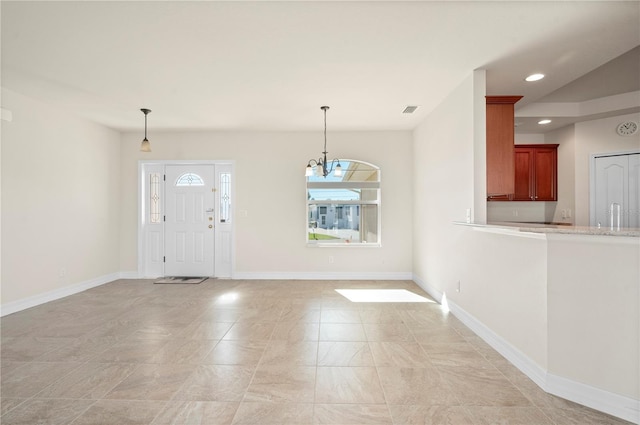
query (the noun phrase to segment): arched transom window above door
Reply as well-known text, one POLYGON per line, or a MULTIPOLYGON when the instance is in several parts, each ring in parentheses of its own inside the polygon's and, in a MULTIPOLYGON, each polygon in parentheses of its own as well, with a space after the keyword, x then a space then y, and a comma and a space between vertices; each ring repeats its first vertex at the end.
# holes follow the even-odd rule
POLYGON ((176 181, 175 186, 204 186, 204 180, 198 175, 194 173, 184 173, 178 177, 176 181))

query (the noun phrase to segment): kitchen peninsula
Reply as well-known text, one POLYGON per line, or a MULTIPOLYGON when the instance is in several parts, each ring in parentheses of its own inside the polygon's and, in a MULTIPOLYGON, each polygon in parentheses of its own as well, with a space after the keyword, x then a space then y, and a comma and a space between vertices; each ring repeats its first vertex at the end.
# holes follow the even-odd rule
POLYGON ((640 417, 638 378, 640 374, 640 316, 640 229, 597 227, 506 222, 482 224, 478 223, 454 222, 453 227, 466 267, 449 289, 455 293, 455 302, 449 302, 451 311, 468 326, 547 392, 615 415, 637 423, 640 417))

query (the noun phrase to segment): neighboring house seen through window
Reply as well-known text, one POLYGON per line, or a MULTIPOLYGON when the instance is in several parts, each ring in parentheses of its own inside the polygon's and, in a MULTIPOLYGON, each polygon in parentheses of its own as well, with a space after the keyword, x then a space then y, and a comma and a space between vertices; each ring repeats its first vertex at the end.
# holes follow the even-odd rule
POLYGON ((342 176, 336 177, 331 174, 326 177, 314 176, 307 177, 307 204, 308 232, 307 240, 310 245, 329 244, 355 244, 380 245, 380 169, 372 164, 354 160, 341 160, 343 172, 342 176))

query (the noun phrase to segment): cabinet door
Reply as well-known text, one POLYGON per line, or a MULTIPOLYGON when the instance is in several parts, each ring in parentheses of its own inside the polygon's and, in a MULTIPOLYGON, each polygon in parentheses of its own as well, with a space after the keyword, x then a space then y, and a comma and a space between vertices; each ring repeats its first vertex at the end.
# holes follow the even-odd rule
POLYGON ((505 195, 511 196, 514 192, 514 104, 523 96, 486 96, 486 154, 487 176, 487 195, 489 200, 505 198, 505 195))
POLYGON ((534 170, 533 165, 534 158, 533 154, 534 150, 530 148, 523 148, 516 146, 514 150, 515 174, 515 190, 513 200, 518 201, 529 201, 534 199, 534 190, 533 186, 534 178, 533 174, 534 170))
POLYGON ((547 148, 539 147, 534 150, 534 172, 535 176, 534 185, 535 189, 534 194, 534 200, 539 201, 557 201, 557 150, 554 148, 547 148))

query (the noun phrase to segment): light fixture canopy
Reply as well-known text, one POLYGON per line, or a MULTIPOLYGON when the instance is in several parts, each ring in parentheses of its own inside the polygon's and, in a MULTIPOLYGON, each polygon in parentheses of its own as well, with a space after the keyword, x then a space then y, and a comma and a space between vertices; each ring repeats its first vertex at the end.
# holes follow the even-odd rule
POLYGON ((141 143, 140 151, 145 152, 151 152, 150 142, 147 138, 147 115, 152 111, 149 109, 143 108, 140 110, 144 113, 145 117, 145 129, 144 138, 142 142, 141 143))
POLYGON ((552 120, 548 119, 543 119, 537 122, 539 123, 537 124, 544 125, 548 124, 552 122, 552 120))
POLYGON ((333 159, 329 166, 327 159, 327 150, 326 146, 327 142, 326 131, 326 113, 330 106, 322 106, 321 108, 324 112, 324 149, 321 156, 318 160, 310 159, 306 167, 305 176, 309 177, 314 175, 314 169, 317 176, 327 177, 333 171, 334 176, 338 177, 342 176, 342 168, 339 159, 333 159))

